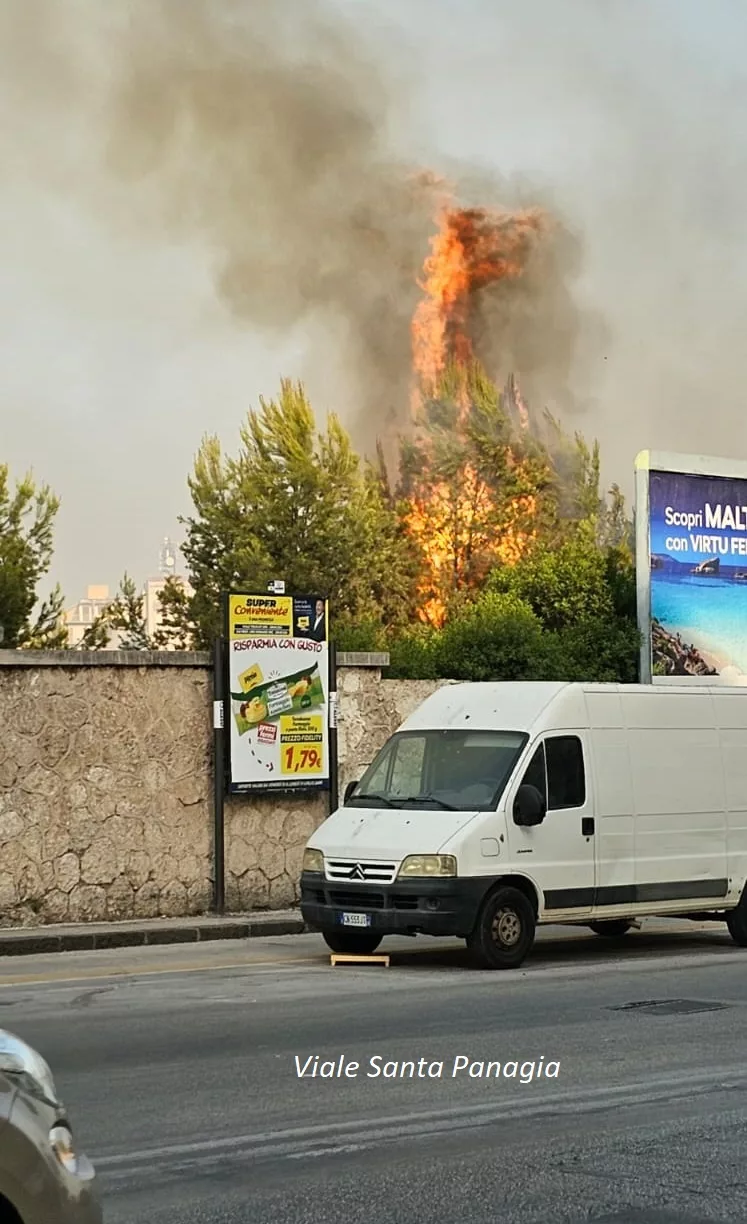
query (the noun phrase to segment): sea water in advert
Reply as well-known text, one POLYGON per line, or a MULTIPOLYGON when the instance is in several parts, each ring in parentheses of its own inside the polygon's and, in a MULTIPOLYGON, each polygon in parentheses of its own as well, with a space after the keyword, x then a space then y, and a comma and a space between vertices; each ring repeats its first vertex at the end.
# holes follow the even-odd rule
POLYGON ((243 790, 270 790, 323 787, 329 778, 328 755, 328 657, 326 600, 314 597, 230 594, 228 601, 228 639, 231 718, 231 788, 243 790))

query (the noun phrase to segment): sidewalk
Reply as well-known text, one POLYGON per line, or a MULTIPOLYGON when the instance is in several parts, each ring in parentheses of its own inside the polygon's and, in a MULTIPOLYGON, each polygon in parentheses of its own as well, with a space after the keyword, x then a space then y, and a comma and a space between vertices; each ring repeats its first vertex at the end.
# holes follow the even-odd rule
POLYGON ((83 923, 72 925, 52 925, 29 928, 0 928, 0 956, 36 955, 57 952, 110 949, 148 945, 156 945, 301 934, 306 928, 298 910, 287 910, 233 915, 167 919, 154 919, 101 923, 83 923))

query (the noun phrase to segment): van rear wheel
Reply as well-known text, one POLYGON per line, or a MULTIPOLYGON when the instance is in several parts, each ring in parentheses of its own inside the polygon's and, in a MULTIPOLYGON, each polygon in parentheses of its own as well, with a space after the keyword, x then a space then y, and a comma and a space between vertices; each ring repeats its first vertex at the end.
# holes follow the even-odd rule
POLYGON ((381 942, 382 936, 368 931, 331 930, 322 931, 323 938, 332 952, 340 955, 359 956, 372 955, 381 942))
POLYGON ((622 937, 632 928, 632 922, 629 920, 605 920, 598 922, 589 923, 589 929, 597 935, 610 938, 615 938, 622 937))
POLYGON ((474 929, 467 939, 467 947, 482 968, 493 970, 517 968, 521 965, 533 944, 536 924, 532 906, 524 894, 515 888, 505 885, 489 895, 483 904, 474 929))

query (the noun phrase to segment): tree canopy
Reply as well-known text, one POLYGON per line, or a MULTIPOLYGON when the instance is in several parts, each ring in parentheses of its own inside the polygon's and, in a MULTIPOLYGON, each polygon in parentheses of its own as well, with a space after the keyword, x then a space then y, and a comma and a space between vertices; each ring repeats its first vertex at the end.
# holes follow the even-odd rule
POLYGON ((329 597, 337 634, 370 632, 404 623, 413 607, 417 560, 380 470, 360 460, 339 421, 331 415, 323 428, 317 428, 313 410, 302 386, 284 380, 277 399, 260 401, 259 411, 249 414, 241 429, 238 455, 225 457, 217 437, 204 438, 188 483, 195 512, 183 521, 186 537, 183 549, 195 595, 185 599, 170 588, 163 600, 176 631, 190 633, 196 645, 207 646, 220 629, 220 593, 227 589, 262 589, 273 579, 283 579, 291 590, 329 597))
POLYGON ((0 464, 0 626, 2 630, 1 648, 36 647, 55 648, 65 644, 67 634, 61 623, 62 595, 57 586, 39 605, 38 585, 50 569, 53 553, 53 529, 60 502, 47 485, 37 485, 30 473, 13 485, 8 464, 0 464))
MULTIPOLYGON (((111 604, 86 632, 80 647, 101 650, 113 641, 125 649, 206 648, 221 631, 221 593, 230 589, 263 590, 272 579, 283 579, 289 591, 330 598, 332 635, 340 649, 387 650, 391 660, 390 675, 415 678, 636 680, 639 654, 631 526, 620 490, 600 491, 600 450, 578 434, 570 437, 550 414, 532 418, 511 379, 501 392, 477 364, 451 369, 421 402, 414 428, 400 442, 400 468, 393 483, 383 463, 363 460, 335 415, 319 423, 302 385, 284 380, 276 398, 261 401, 242 423, 236 454, 226 454, 216 436, 204 437, 187 482, 193 509, 182 521, 189 587, 170 577, 161 594, 161 627, 148 633, 143 596, 126 573, 111 604)), ((61 594, 55 591, 31 624, 38 583, 49 567, 58 499, 26 478, 11 492, 7 469, 0 467, 0 617, 7 645, 63 645, 65 635, 60 626, 61 594)))
POLYGON ((577 434, 570 438, 547 412, 538 422, 521 415, 511 382, 501 393, 478 366, 448 369, 439 387, 423 401, 416 429, 402 441, 399 477, 393 493, 383 465, 361 461, 336 417, 319 426, 302 385, 283 381, 279 396, 249 413, 240 431, 240 447, 236 456, 225 455, 216 437, 204 438, 188 482, 194 512, 183 521, 192 595, 171 581, 161 597, 164 619, 160 645, 207 647, 220 629, 220 593, 227 589, 262 589, 270 579, 282 578, 290 589, 330 597, 334 640, 344 649, 385 649, 391 654, 391 676, 462 678, 546 678, 633 679, 637 673, 638 646, 630 525, 619 489, 601 494, 599 449, 577 434))

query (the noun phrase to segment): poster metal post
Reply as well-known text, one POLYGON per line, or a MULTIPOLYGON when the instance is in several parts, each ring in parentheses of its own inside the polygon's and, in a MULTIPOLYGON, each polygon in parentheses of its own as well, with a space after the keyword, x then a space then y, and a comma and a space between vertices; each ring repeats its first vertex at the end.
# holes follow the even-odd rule
POLYGON ((213 733, 214 755, 213 763, 214 773, 214 836, 213 909, 216 914, 223 915, 225 908, 225 812, 224 808, 226 773, 224 714, 225 692, 225 640, 219 637, 214 640, 213 657, 213 733))
POLYGON ((330 816, 337 808, 339 801, 339 784, 338 737, 338 722, 337 713, 338 705, 337 682, 337 652, 334 643, 330 643, 328 662, 329 688, 328 750, 329 758, 329 812, 330 816))

